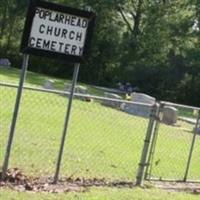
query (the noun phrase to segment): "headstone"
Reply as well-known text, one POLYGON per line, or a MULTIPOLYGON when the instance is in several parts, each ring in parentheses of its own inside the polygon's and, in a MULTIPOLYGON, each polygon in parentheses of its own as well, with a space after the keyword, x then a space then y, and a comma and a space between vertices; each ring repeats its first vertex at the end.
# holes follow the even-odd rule
POLYGON ((54 81, 49 79, 47 80, 46 80, 43 86, 46 90, 47 89, 51 90, 55 89, 53 83, 54 85, 54 81))
POLYGON ((155 98, 145 94, 141 93, 132 93, 131 96, 131 101, 132 103, 125 103, 121 105, 121 110, 122 110, 128 113, 133 115, 140 116, 148 118, 150 115, 151 110, 152 106, 155 102, 156 100, 155 98), (145 105, 140 105, 136 103, 142 103, 145 105), (134 104, 135 101, 136 104, 134 104))
POLYGON ((123 111, 130 114, 143 117, 148 118, 150 115, 152 106, 147 104, 148 105, 143 104, 145 105, 141 105, 130 103, 122 103, 120 107, 122 111, 123 111))
POLYGON ((149 104, 154 104, 156 99, 153 97, 146 94, 141 93, 137 93, 135 92, 131 94, 131 99, 133 102, 137 102, 149 104))
MULTIPOLYGON (((115 101, 104 99, 102 102, 102 104, 110 107, 116 108, 120 108, 121 102, 115 101)), ((122 97, 116 94, 112 93, 105 92, 104 95, 105 98, 108 98, 116 100, 116 99, 121 100, 122 98, 122 97)))
POLYGON ((11 65, 11 61, 10 63, 9 59, 5 58, 0 58, 0 66, 10 67, 11 65))
POLYGON ((171 125, 175 124, 177 122, 178 114, 178 110, 175 108, 171 106, 165 106, 163 109, 163 117, 162 122, 166 124, 171 125))

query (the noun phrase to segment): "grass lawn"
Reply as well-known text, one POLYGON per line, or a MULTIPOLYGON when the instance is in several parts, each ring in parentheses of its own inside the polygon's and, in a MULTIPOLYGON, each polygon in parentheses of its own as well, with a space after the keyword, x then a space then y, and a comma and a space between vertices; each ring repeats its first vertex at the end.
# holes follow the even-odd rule
MULTIPOLYGON (((146 131, 148 120, 130 115, 125 113, 108 107, 102 106, 99 102, 95 101, 91 103, 75 100, 73 105, 73 109, 66 146, 63 158, 63 162, 61 172, 62 176, 93 178, 104 178, 113 180, 118 179, 133 180, 137 169, 143 142, 144 135, 146 131)), ((10 165, 12 167, 18 167, 23 170, 26 174, 37 176, 44 175, 52 176, 55 170, 55 165, 59 147, 61 135, 63 127, 66 110, 67 98, 56 94, 49 94, 25 90, 24 92, 17 125, 10 165)), ((12 115, 16 93, 16 89, 11 88, 1 87, 0 103, 2 110, 0 114, 0 118, 2 122, 2 134, 0 135, 1 143, 0 160, 3 160, 4 151, 9 130, 9 125, 12 115)), ((16 69, 14 72, 2 69, 1 81, 8 82, 10 76, 11 82, 17 82, 16 69)), ((37 80, 37 74, 31 74, 31 80, 37 80)))
MULTIPOLYGON (((99 101, 85 102, 78 99, 74 100, 72 113, 61 169, 61 176, 66 177, 102 178, 113 181, 114 180, 131 181, 135 179, 139 161, 148 123, 148 119, 127 114, 118 110, 103 106, 99 101)), ((53 176, 63 127, 67 104, 67 98, 61 95, 24 90, 14 141, 10 162, 10 167, 19 167, 27 176, 53 176)), ((189 149, 193 134, 191 132, 194 126, 184 122, 179 122, 179 126, 173 126, 161 125, 159 129, 158 144, 157 142, 156 152, 153 163, 152 175, 156 177, 181 179, 183 177, 189 149)), ((71 193, 67 195, 68 199, 134 199, 134 194, 136 199, 153 199, 196 199, 196 196, 163 192, 153 189, 144 191, 139 189, 133 190, 128 189, 116 190, 118 189, 93 188, 91 191, 83 194, 75 194, 71 193)), ((0 166, 3 161, 4 152, 5 148, 16 95, 16 89, 0 86, 0 166)), ((0 193, 3 198, 18 199, 63 199, 66 195, 50 195, 12 192, 4 189, 0 193)), ((189 175, 189 179, 196 179, 200 180, 200 173, 199 169, 200 163, 200 150, 198 147, 200 144, 200 139, 198 135, 192 162, 192 166, 189 175)), ((18 83, 19 71, 14 69, 6 70, 0 67, 0 82, 18 83)), ((28 73, 27 79, 27 83, 32 86, 41 86, 47 77, 33 73, 28 73)), ((67 80, 54 79, 58 89, 62 89, 62 87, 67 80)), ((92 93, 99 93, 97 90, 92 93)))
MULTIPOLYGON (((43 85, 44 85, 45 80, 52 79, 50 80, 54 81, 54 85, 55 89, 62 90, 64 89, 65 85, 66 84, 70 84, 71 81, 64 79, 59 79, 54 77, 46 76, 48 75, 39 74, 32 72, 28 71, 27 73, 25 85, 28 86, 33 86, 40 87, 43 85)), ((0 82, 15 83, 19 84, 17 83, 19 82, 20 70, 16 68, 9 68, 1 67, 0 65, 0 82)), ((90 94, 102 96, 103 94, 103 92, 89 85, 87 85, 83 83, 77 83, 83 86, 87 86, 88 90, 89 95, 90 94)))
MULTIPOLYGON (((66 146, 63 159, 62 174, 75 177, 82 176, 89 178, 91 177, 117 179, 122 178, 132 180, 135 175, 139 159, 148 120, 132 116, 114 109, 103 106, 97 102, 88 103, 78 100, 74 100, 73 109, 66 146)), ((11 158, 11 166, 17 166, 29 174, 39 175, 44 174, 48 175, 54 173, 55 164, 65 117, 66 107, 67 102, 65 97, 58 95, 41 93, 25 90, 24 95, 17 125, 13 152, 11 158)), ((4 144, 0 147, 5 147, 6 137, 8 131, 10 119, 11 119, 15 96, 15 89, 1 88, 3 94, 0 99, 3 110, 0 115, 1 122, 3 120, 2 131, 3 134, 1 140, 4 144)), ((1 153, 1 158, 4 156, 1 153)))
POLYGON ((16 192, 11 190, 1 189, 0 187, 0 199, 7 200, 25 200, 29 199, 34 200, 65 200, 63 199, 72 200, 195 200, 199 199, 199 195, 194 195, 183 193, 169 192, 156 189, 142 189, 138 188, 134 189, 130 189, 108 188, 94 188, 96 187, 92 188, 87 192, 83 193, 73 193, 73 192, 65 194, 54 194, 36 193, 20 192, 16 192))
MULTIPOLYGON (((192 132, 194 125, 189 124, 185 122, 179 122, 179 127, 167 126, 162 124, 159 129, 157 144, 153 163, 152 176, 162 179, 173 179, 178 180, 183 179, 185 172, 187 162, 193 135, 192 132)), ((193 180, 200 180, 200 173, 199 169, 200 163, 200 148, 199 150, 200 142, 200 137, 198 134, 194 148, 190 170, 188 175, 188 179, 193 180)))

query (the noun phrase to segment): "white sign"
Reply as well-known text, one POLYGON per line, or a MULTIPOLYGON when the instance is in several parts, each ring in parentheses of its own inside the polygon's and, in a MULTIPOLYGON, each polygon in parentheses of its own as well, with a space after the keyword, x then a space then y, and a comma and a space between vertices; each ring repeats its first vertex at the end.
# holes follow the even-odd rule
POLYGON ((88 24, 88 19, 81 17, 67 14, 42 8, 37 7, 35 13, 32 24, 32 28, 30 33, 29 42, 28 46, 33 48, 45 50, 70 55, 78 56, 82 56, 87 32, 88 24))

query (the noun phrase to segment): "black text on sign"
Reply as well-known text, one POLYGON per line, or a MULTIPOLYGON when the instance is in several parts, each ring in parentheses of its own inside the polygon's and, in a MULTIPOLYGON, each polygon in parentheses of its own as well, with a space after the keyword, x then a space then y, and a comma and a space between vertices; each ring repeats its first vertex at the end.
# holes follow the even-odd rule
POLYGON ((88 19, 66 14, 61 13, 40 8, 36 8, 35 16, 34 16, 32 28, 29 40, 29 46, 40 49, 44 49, 50 51, 60 52, 60 53, 73 55, 80 56, 82 55, 85 41, 88 23, 88 19))
POLYGON ((47 2, 39 0, 30 0, 30 2, 26 20, 25 25, 21 46, 21 52, 23 53, 44 56, 52 57, 57 58, 63 58, 68 61, 79 62, 83 61, 87 53, 93 30, 95 18, 95 14, 92 12, 71 8, 61 5, 47 2))

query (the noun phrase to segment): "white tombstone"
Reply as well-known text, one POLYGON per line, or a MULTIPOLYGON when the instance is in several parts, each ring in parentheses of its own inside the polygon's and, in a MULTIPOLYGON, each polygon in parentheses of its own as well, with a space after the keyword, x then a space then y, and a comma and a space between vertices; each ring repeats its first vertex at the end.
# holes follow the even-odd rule
POLYGON ((121 110, 122 110, 128 113, 133 115, 140 116, 148 118, 150 115, 151 110, 152 106, 155 102, 156 100, 155 98, 145 94, 141 93, 135 93, 135 92, 131 94, 131 100, 133 103, 125 103, 121 106, 121 110), (136 103, 143 103, 143 105, 133 104, 135 102, 136 103))
POLYGON ((51 90, 55 89, 53 83, 54 85, 54 80, 49 79, 47 80, 46 80, 43 86, 46 90, 47 89, 51 90))
POLYGON ((163 109, 163 120, 162 118, 163 123, 165 123, 169 125, 172 125, 176 123, 177 122, 178 114, 178 110, 175 108, 171 106, 165 106, 163 109))
POLYGON ((123 103, 120 108, 122 108, 120 109, 130 114, 143 117, 148 118, 150 115, 152 106, 147 104, 148 105, 143 104, 145 105, 140 105, 128 103, 123 103))
MULTIPOLYGON (((103 105, 109 106, 115 108, 120 108, 121 102, 109 100, 104 99, 102 102, 103 105)), ((105 98, 108 98, 116 100, 116 99, 121 100, 122 98, 122 97, 116 94, 112 93, 105 92, 104 95, 105 98)))
POLYGON ((154 104, 156 99, 153 97, 146 94, 141 93, 137 93, 135 92, 131 94, 131 100, 134 102, 138 102, 148 104, 154 104))

